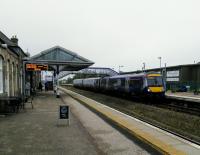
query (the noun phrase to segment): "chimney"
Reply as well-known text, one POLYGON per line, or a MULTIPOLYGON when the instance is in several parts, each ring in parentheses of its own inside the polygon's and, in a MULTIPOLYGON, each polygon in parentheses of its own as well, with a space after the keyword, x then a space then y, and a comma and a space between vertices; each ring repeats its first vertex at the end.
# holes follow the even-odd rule
POLYGON ((12 36, 11 41, 17 45, 18 45, 18 39, 16 35, 14 36, 12 36))

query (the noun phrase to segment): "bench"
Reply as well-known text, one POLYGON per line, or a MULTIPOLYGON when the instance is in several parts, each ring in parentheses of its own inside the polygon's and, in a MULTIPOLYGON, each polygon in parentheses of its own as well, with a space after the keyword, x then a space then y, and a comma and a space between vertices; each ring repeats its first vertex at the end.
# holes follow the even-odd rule
POLYGON ((8 96, 10 97, 5 96, 1 96, 0 99, 0 103, 1 105, 4 104, 4 109, 1 109, 5 112, 16 112, 16 113, 18 112, 21 107, 22 109, 22 101, 21 97, 13 96, 8 96))

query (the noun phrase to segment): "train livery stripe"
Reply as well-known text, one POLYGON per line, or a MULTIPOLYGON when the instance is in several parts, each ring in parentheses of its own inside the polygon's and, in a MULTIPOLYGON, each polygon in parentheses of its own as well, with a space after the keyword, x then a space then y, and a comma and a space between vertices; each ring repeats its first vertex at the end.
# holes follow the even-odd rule
POLYGON ((164 88, 162 87, 149 87, 150 91, 154 93, 163 92, 164 90, 164 88))
POLYGON ((147 74, 148 77, 156 77, 161 76, 161 74, 147 74))

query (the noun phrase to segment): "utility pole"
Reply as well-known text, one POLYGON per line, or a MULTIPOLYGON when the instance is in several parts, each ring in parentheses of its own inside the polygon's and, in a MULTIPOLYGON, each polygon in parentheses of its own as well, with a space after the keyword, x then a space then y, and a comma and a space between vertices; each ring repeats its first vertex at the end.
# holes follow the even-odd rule
POLYGON ((160 61, 160 70, 161 68, 161 61, 162 57, 158 57, 158 58, 160 61))
POLYGON ((145 71, 145 70, 146 65, 144 61, 143 63, 143 71, 145 71))

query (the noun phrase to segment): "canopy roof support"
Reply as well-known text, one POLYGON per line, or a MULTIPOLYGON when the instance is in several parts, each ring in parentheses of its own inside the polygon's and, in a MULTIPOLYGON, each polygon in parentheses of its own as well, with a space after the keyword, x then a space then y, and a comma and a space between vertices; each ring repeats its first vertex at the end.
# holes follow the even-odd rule
MULTIPOLYGON (((94 64, 95 63, 81 56, 76 53, 59 46, 56 46, 49 49, 43 51, 23 61, 24 83, 24 93, 25 91, 25 70, 26 64, 44 64, 48 65, 48 69, 49 71, 53 71, 56 73, 56 77, 58 77, 59 73, 63 71, 78 71, 82 69, 86 68, 94 64)), ((58 84, 58 80, 56 83, 58 84)), ((57 78, 56 79, 57 81, 57 78)))

